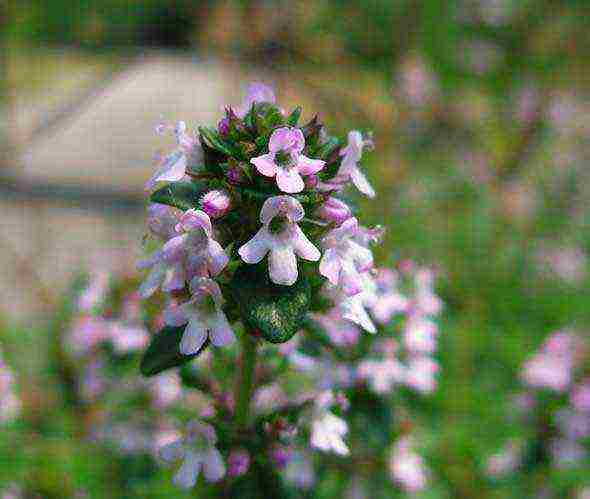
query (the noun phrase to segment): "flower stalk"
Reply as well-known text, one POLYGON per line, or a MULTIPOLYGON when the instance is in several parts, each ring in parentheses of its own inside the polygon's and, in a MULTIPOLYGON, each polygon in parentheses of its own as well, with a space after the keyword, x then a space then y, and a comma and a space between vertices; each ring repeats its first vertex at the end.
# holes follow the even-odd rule
POLYGON ((240 372, 237 380, 236 389, 236 399, 235 420, 236 428, 241 429, 247 427, 249 418, 249 412, 254 386, 254 372, 256 363, 257 349, 257 340, 251 335, 246 332, 241 337, 241 353, 240 372))

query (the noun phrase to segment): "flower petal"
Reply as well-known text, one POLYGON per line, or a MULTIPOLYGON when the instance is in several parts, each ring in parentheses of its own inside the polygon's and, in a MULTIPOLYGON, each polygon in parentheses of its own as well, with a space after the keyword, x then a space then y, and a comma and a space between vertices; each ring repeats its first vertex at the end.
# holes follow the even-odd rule
POLYGON ((242 246, 240 248, 238 252, 244 263, 253 264, 260 262, 268 252, 272 244, 271 237, 266 228, 262 227, 255 236, 242 246))
POLYGON ((176 261, 180 260, 184 254, 185 244, 187 238, 186 235, 181 235, 174 237, 165 243, 162 249, 162 258, 169 262, 176 261))
POLYGON ((300 227, 294 224, 292 231, 292 237, 291 242, 295 252, 299 257, 309 261, 315 261, 319 260, 321 256, 320 252, 307 237, 300 228, 300 227))
POLYGON ((186 232, 195 231, 201 229, 206 233, 207 237, 211 237, 212 233, 212 224, 209 216, 204 211, 196 209, 190 209, 183 213, 183 214, 180 218, 178 225, 186 232))
POLYGON ((232 343, 235 339, 234 332, 229 324, 225 315, 222 311, 218 311, 215 321, 211 324, 211 328, 209 336, 213 345, 219 347, 232 343))
POLYGON ((299 153, 302 151, 305 145, 305 139, 301 130, 295 128, 285 127, 275 129, 271 135, 269 142, 269 152, 274 153, 281 151, 299 153))
POLYGON ((162 168, 154 179, 155 182, 164 181, 180 181, 185 175, 187 164, 187 159, 185 154, 180 151, 175 151, 175 152, 166 157, 162 165, 162 168))
POLYGON ((287 193, 297 193, 303 191, 305 185, 303 180, 297 169, 293 168, 284 168, 278 167, 276 175, 277 184, 280 190, 287 193))
POLYGON ((277 172, 277 166, 275 160, 274 153, 269 153, 257 157, 250 160, 251 163, 256 166, 257 171, 261 174, 268 177, 274 177, 277 172))
POLYGON ((181 326, 185 324, 190 320, 186 313, 184 307, 180 306, 168 306, 164 311, 163 315, 164 321, 167 325, 175 327, 181 326))
POLYGON ((183 355, 187 355, 196 354, 202 346, 207 338, 207 330, 205 326, 197 316, 193 316, 190 320, 188 325, 182 337, 179 349, 183 355))
POLYGON ((288 246, 284 246, 279 248, 271 248, 269 259, 269 274, 271 281, 277 284, 286 285, 293 285, 297 280, 298 274, 296 257, 292 248, 288 246))
POLYGON ((201 463, 197 455, 193 452, 187 452, 183 464, 173 478, 173 482, 177 487, 188 489, 194 487, 198 475, 201 467, 201 463))
POLYGON ((156 264, 152 269, 145 280, 141 284, 139 289, 139 293, 142 298, 147 298, 154 294, 157 289, 161 286, 166 276, 166 269, 165 265, 161 264, 156 264))
POLYGON ((168 268, 164 282, 162 285, 162 290, 165 292, 169 292, 174 290, 178 290, 184 288, 186 280, 186 275, 184 266, 181 261, 168 268))
POLYGON ((219 274, 225 267, 229 261, 229 258, 220 244, 216 241, 212 239, 209 239, 208 252, 209 250, 209 270, 211 275, 215 276, 219 274))
POLYGON ((297 168, 300 174, 305 175, 309 175, 314 174, 318 172, 324 168, 326 162, 322 160, 309 158, 303 155, 299 155, 297 163, 297 168))
POLYGON ((337 285, 339 281, 339 277, 341 269, 341 265, 340 258, 335 249, 330 248, 325 251, 320 263, 319 268, 320 274, 327 278, 333 285, 337 285))
POLYGON ((225 474, 225 465, 221 455, 218 450, 214 448, 211 448, 202 456, 203 460, 203 475, 208 482, 218 482, 225 474))
POLYGON ((165 461, 169 462, 173 462, 182 459, 184 456, 184 449, 182 440, 176 440, 165 445, 159 449, 158 453, 161 458, 165 461))
POLYGON ((285 195, 279 195, 267 199, 264 203, 260 213, 260 222, 267 225, 275 215, 282 214, 286 215, 291 222, 298 222, 304 217, 305 213, 304 209, 300 202, 293 197, 285 195))
POLYGON ((364 194, 370 198, 375 198, 376 194, 373 188, 370 184, 365 176, 358 167, 352 169, 350 176, 353 183, 357 188, 360 192, 364 194))

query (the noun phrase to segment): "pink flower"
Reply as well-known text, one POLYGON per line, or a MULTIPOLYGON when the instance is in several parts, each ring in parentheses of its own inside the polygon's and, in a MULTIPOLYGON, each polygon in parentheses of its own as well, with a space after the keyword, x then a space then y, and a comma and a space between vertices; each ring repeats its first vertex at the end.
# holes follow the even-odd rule
POLYGON ((315 320, 323 327, 333 344, 340 347, 352 347, 358 343, 359 335, 359 329, 348 321, 344 320, 337 308, 332 308, 327 314, 323 315, 318 314, 314 316, 315 320))
POLYGON ((142 326, 126 325, 119 322, 115 322, 111 324, 110 333, 110 338, 116 353, 121 354, 125 354, 134 351, 140 350, 147 346, 149 339, 149 335, 146 329, 142 326))
POLYGON ((366 360, 361 362, 358 367, 357 375, 360 379, 368 381, 371 388, 376 394, 385 394, 391 392, 394 386, 402 381, 404 377, 404 366, 397 360, 393 358, 378 360, 366 360))
POLYGON ((438 364, 432 358, 419 356, 417 357, 411 358, 406 367, 406 373, 404 381, 407 387, 423 393, 432 393, 436 387, 436 375, 439 369, 438 364))
POLYGON ((230 210, 231 204, 231 199, 227 192, 220 190, 212 190, 203 195, 201 202, 202 209, 210 218, 215 219, 222 217, 230 210))
POLYGON ((356 218, 348 218, 341 226, 331 230, 324 238, 321 243, 325 251, 321 260, 319 268, 320 274, 327 278, 332 285, 341 285, 344 293, 351 296, 361 292, 361 282, 360 273, 365 272, 373 266, 373 256, 371 250, 353 241, 358 231, 358 222, 356 218))
POLYGON ((316 448, 326 452, 333 452, 340 455, 345 456, 349 454, 349 450, 343 439, 348 431, 348 427, 345 421, 341 418, 329 411, 329 407, 335 403, 334 394, 330 391, 324 391, 316 399, 314 414, 312 417, 311 434, 311 445, 316 448))
POLYGON ((187 302, 175 307, 169 307, 165 312, 165 320, 168 325, 177 327, 188 323, 180 343, 179 349, 182 354, 189 355, 197 353, 208 338, 214 346, 220 347, 229 344, 235 340, 234 334, 222 309, 223 301, 220 288, 216 282, 208 278, 202 277, 193 278, 190 286, 192 298, 187 302))
POLYGON ((438 332, 437 325, 429 319, 421 315, 412 314, 407 320, 403 332, 403 342, 405 347, 410 353, 423 354, 431 354, 437 349, 436 336, 438 332))
POLYGON ((276 102, 276 98, 273 89, 265 84, 255 82, 248 85, 246 95, 240 106, 236 109, 235 114, 240 118, 244 118, 245 116, 250 110, 253 104, 258 103, 268 103, 273 104, 276 102))
POLYGON ((237 477, 245 474, 248 470, 250 463, 250 456, 247 450, 243 449, 235 449, 230 452, 228 459, 228 476, 237 477))
POLYGON ((175 485, 186 489, 194 487, 197 477, 202 469, 205 479, 209 482, 218 482, 225 474, 225 466, 221 455, 215 446, 217 439, 214 428, 207 424, 192 420, 187 426, 187 434, 184 438, 168 444, 161 448, 159 453, 162 459, 168 462, 183 461, 181 468, 175 475, 173 481, 175 485))
POLYGON ((87 287, 78 298, 77 305, 78 310, 82 312, 91 312, 96 307, 100 305, 104 300, 108 291, 110 277, 107 272, 96 272, 90 275, 90 279, 87 287))
POLYGON ((404 490, 414 493, 424 489, 427 484, 427 472, 421 456, 414 451, 409 437, 404 437, 398 441, 394 447, 389 463, 390 474, 393 480, 401 486, 404 490))
POLYGON ((375 283, 377 288, 376 293, 376 299, 372 308, 373 315, 378 323, 385 324, 389 322, 394 315, 406 312, 409 305, 409 299, 399 291, 397 286, 398 282, 398 276, 395 271, 385 268, 379 268, 375 279, 375 283))
POLYGON ((148 211, 147 224, 150 231, 153 234, 163 241, 167 241, 176 235, 175 227, 178 222, 181 211, 163 204, 152 203, 148 207, 148 211))
POLYGON ((192 209, 183 213, 176 227, 177 232, 182 234, 171 239, 164 245, 163 250, 165 259, 172 262, 181 260, 185 258, 190 275, 209 275, 216 276, 224 269, 228 262, 229 258, 219 243, 213 239, 213 230, 210 218, 204 211, 192 209))
POLYGON ((299 201, 289 196, 276 196, 266 200, 260 212, 260 220, 263 225, 254 237, 240 248, 238 252, 244 262, 251 264, 259 263, 269 252, 269 277, 275 284, 292 285, 297 281, 298 273, 296 255, 308 261, 318 261, 321 255, 319 251, 309 240, 297 224, 304 216, 304 210, 299 201))
POLYGON ((102 318, 88 316, 84 316, 75 320, 73 324, 69 339, 70 344, 76 354, 84 353, 92 349, 99 344, 109 339, 111 330, 109 322, 102 318))
POLYGON ((273 131, 269 141, 269 153, 251 159, 251 163, 255 165, 258 172, 267 177, 276 177, 276 181, 280 190, 287 193, 294 193, 301 192, 305 186, 301 175, 312 175, 321 170, 326 165, 323 160, 311 159, 302 154, 305 144, 305 139, 300 129, 284 127, 273 131))
POLYGON ((149 388, 152 398, 153 404, 158 408, 165 408, 180 398, 182 394, 182 386, 178 375, 175 373, 166 372, 150 380, 149 388))
POLYGON ((587 378, 578 385, 573 389, 570 397, 572 406, 579 411, 586 412, 590 412, 590 378, 587 378))
POLYGON ((334 197, 329 197, 320 207, 317 212, 320 217, 330 222, 334 222, 338 225, 342 224, 345 220, 349 219, 352 215, 350 208, 342 201, 334 197))
POLYGON ((343 157, 341 166, 336 177, 350 179, 360 192, 371 198, 375 197, 376 193, 365 176, 360 170, 358 164, 362 156, 362 152, 364 147, 373 143, 369 140, 363 139, 362 134, 358 131, 354 130, 349 132, 348 137, 348 144, 339 153, 343 157))
POLYGON ((146 189, 151 189, 159 182, 172 182, 182 180, 185 175, 189 156, 195 153, 194 149, 199 146, 197 146, 196 138, 188 134, 185 121, 179 121, 174 132, 176 136, 178 148, 170 154, 164 157, 160 163, 158 168, 146 185, 146 189))

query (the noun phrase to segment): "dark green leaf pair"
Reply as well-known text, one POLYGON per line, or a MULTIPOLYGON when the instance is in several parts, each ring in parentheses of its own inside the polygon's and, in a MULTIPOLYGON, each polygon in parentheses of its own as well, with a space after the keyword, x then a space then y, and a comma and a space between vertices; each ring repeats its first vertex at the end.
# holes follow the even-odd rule
POLYGON ((204 183, 192 182, 173 182, 153 192, 150 197, 150 202, 163 204, 177 208, 184 211, 198 207, 202 194, 206 191, 204 183))
POLYGON ((209 343, 208 338, 197 354, 188 355, 184 355, 180 352, 179 347, 186 326, 176 327, 166 326, 152 338, 151 342, 143 356, 140 365, 140 372, 147 377, 156 375, 165 370, 182 365, 199 355, 208 347, 209 343))
POLYGON ((310 287, 306 278, 302 274, 296 283, 291 286, 275 285, 268 277, 265 263, 257 265, 242 265, 235 273, 231 284, 232 292, 235 300, 239 305, 241 318, 249 329, 260 333, 263 338, 272 343, 282 343, 288 341, 300 328, 310 307, 311 296, 310 287))

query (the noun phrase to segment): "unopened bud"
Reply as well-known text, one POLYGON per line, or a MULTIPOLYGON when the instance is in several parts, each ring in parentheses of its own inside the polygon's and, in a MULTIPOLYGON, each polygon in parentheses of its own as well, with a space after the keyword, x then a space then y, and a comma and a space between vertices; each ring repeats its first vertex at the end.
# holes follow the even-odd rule
POLYGON ((203 210, 210 218, 215 219, 222 217, 228 212, 231 206, 231 199, 227 192, 220 190, 213 190, 206 193, 201 200, 201 205, 203 210))

